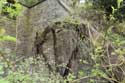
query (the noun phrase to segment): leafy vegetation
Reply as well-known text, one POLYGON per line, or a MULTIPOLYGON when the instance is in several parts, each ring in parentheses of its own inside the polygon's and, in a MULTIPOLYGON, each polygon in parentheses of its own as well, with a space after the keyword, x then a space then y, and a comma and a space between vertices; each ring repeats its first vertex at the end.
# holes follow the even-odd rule
MULTIPOLYGON (((60 83, 60 79, 63 83, 67 83, 67 82, 71 83, 75 83, 80 81, 81 79, 85 79, 89 78, 89 82, 87 83, 98 83, 98 79, 105 83, 109 82, 114 83, 114 82, 119 83, 125 83, 125 78, 124 74, 125 68, 124 70, 125 62, 124 58, 125 52, 125 33, 124 14, 125 10, 121 10, 123 6, 121 6, 121 4, 123 0, 107 0, 109 1, 103 0, 85 0, 87 1, 83 4, 79 4, 80 9, 78 13, 82 13, 82 11, 87 12, 87 19, 86 23, 87 27, 84 27, 88 30, 88 35, 82 35, 81 41, 83 42, 85 41, 89 41, 90 46, 91 50, 89 54, 87 54, 91 56, 91 61, 94 63, 90 65, 93 67, 87 76, 85 70, 81 70, 78 72, 78 76, 77 80, 73 73, 71 73, 66 77, 68 78, 63 78, 59 75, 56 76, 55 73, 50 74, 54 78, 41 78, 41 74, 40 72, 32 71, 32 66, 34 66, 39 63, 42 64, 38 61, 35 61, 33 56, 28 58, 24 57, 18 60, 15 55, 15 53, 12 53, 8 51, 10 50, 0 48, 0 83, 38 83, 42 81, 49 83, 60 83), (104 19, 97 19, 99 22, 96 22, 96 15, 98 18, 100 14, 99 14, 101 10, 101 15, 103 12, 102 18, 104 19), (111 11, 106 11, 107 5, 113 10, 111 11), (93 25, 94 23, 99 25, 95 26, 99 28, 94 28, 93 25), (89 12, 89 10, 92 10, 92 17, 89 12), (104 28, 100 28, 100 24, 104 28), (95 17, 93 22, 93 17, 95 17), (101 21, 102 21, 102 23, 98 23, 101 21), (95 14, 93 13, 98 12, 95 14), (119 20, 119 22, 116 21, 119 20), (109 15, 106 14, 108 13, 109 15), (120 74, 121 76, 118 75, 120 74)), ((15 19, 20 13, 22 9, 22 6, 18 3, 8 6, 6 4, 6 0, 0 0, 0 13, 12 19, 15 19)), ((13 42, 17 42, 16 37, 10 36, 11 35, 6 35, 6 31, 4 28, 0 28, 0 43, 9 41, 13 42)), ((77 25, 81 23, 85 23, 85 19, 84 21, 82 20, 86 18, 83 18, 79 16, 81 18, 76 19, 68 17, 65 22, 70 23, 77 25)), ((90 63, 86 60, 79 59, 82 64, 88 64, 90 63)), ((33 4, 34 0, 26 0, 28 1, 23 3, 27 4, 25 3, 33 4)), ((75 0, 74 0, 74 4, 76 3, 75 0)))
POLYGON ((3 15, 9 17, 7 18, 11 18, 15 19, 17 18, 15 17, 19 15, 21 10, 22 10, 22 6, 18 3, 13 4, 9 3, 5 0, 1 0, 0 3, 0 13, 3 15))

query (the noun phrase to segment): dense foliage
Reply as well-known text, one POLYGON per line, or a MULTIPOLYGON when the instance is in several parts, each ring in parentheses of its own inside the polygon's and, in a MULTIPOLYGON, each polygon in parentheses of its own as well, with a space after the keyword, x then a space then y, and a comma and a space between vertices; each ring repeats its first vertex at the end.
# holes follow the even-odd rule
POLYGON ((3 15, 8 17, 9 18, 16 19, 16 15, 17 17, 22 9, 21 5, 17 2, 13 3, 10 3, 5 0, 1 0, 0 3, 0 13, 3 15))
MULTIPOLYGON (((114 71, 114 69, 121 70, 124 75, 124 71, 125 59, 124 61, 125 49, 124 47, 125 43, 125 25, 123 20, 121 21, 124 23, 120 23, 115 20, 118 20, 124 19, 124 13, 121 13, 125 11, 125 10, 121 10, 122 6, 121 7, 122 0, 86 0, 86 3, 82 4, 80 4, 79 12, 76 13, 82 13, 82 11, 87 12, 87 19, 86 24, 88 32, 89 35, 82 35, 81 41, 89 41, 91 48, 90 54, 92 62, 93 62, 92 69, 87 76, 83 70, 79 71, 78 75, 79 79, 75 79, 75 77, 71 72, 68 76, 67 79, 63 80, 64 82, 65 83, 69 82, 74 83, 79 81, 83 78, 90 78, 90 81, 87 83, 97 83, 97 80, 99 80, 105 79, 109 82, 114 83, 114 82, 119 83, 125 83, 125 79, 121 76, 120 78, 119 73, 120 72, 114 71), (99 29, 91 28, 89 26, 92 26, 94 23, 102 26, 103 28, 102 30, 99 26, 99 29), (91 17, 100 17, 98 16, 99 15, 103 18, 97 22, 91 17), (113 63, 111 58, 112 56, 117 58, 118 59, 114 59, 118 61, 117 63, 113 63), (95 37, 92 31, 91 33, 91 30, 95 30, 97 34, 95 37), (110 6, 111 10, 112 11, 106 11, 106 8, 110 6), (92 14, 87 11, 92 10, 92 14), (100 13, 101 10, 101 15, 97 13, 100 13), (93 14, 96 12, 97 15, 93 14), (104 23, 99 23, 101 21, 104 23), (112 19, 111 17, 113 17, 113 21, 112 19), (95 78, 97 79, 96 81, 95 78)), ((42 73, 36 73, 36 72, 32 75, 31 76, 30 67, 35 65, 32 64, 40 63, 38 61, 34 61, 33 57, 30 57, 24 60, 25 56, 23 59, 19 60, 16 58, 15 53, 10 53, 8 49, 4 49, 0 48, 0 83, 36 83, 42 80, 48 81, 48 83, 59 83, 61 77, 59 76, 54 76, 53 74, 53 78, 47 79, 43 79, 40 77, 42 73)), ((9 3, 5 0, 0 0, 0 13, 3 15, 8 17, 12 19, 16 19, 17 18, 15 17, 19 15, 21 10, 22 10, 22 6, 18 3, 12 4, 10 6, 6 5, 9 3)), ((6 36, 6 31, 4 27, 0 27, 0 43, 8 41, 15 42, 17 38, 7 35, 6 36)), ((82 18, 75 20, 77 19, 71 18, 67 18, 66 21, 67 22, 76 24, 81 22, 81 20, 86 19, 86 18, 82 18)), ((85 60, 80 59, 81 64, 86 64, 90 63, 85 60)), ((34 3, 32 2, 36 0, 26 0, 28 1, 23 3, 34 3)))

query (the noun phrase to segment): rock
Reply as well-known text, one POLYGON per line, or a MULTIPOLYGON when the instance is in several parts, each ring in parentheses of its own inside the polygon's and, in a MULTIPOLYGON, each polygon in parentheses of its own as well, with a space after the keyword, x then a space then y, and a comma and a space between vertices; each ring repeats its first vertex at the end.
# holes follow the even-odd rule
MULTIPOLYGON (((90 69, 91 61, 92 63, 90 56, 88 55, 89 53, 88 45, 85 45, 88 43, 83 43, 85 42, 79 39, 81 39, 79 35, 81 33, 77 31, 79 30, 77 29, 85 29, 83 30, 84 32, 86 28, 84 24, 76 24, 61 22, 63 23, 58 24, 56 23, 47 27, 43 32, 44 33, 39 33, 36 38, 35 41, 34 46, 35 44, 35 51, 34 49, 35 57, 37 57, 42 56, 47 64, 49 70, 51 71, 55 71, 59 73, 63 76, 64 76, 64 74, 68 75, 70 73, 74 74, 76 77, 77 79, 78 77, 78 71, 81 70, 85 70, 86 75, 90 69), (80 63, 80 59, 83 59, 90 63, 90 65, 82 64, 80 63), (69 71, 67 72, 66 70, 68 67, 69 71)), ((84 34, 86 33, 80 32, 84 34)))

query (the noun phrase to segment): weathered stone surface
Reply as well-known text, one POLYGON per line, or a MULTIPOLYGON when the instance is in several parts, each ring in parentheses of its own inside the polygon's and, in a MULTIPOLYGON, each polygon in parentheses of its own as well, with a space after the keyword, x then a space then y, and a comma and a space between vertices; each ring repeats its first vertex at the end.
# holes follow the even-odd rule
POLYGON ((32 26, 29 24, 31 24, 30 20, 30 16, 28 15, 30 15, 30 11, 29 10, 25 8, 23 12, 22 10, 23 14, 22 15, 21 14, 19 18, 17 18, 16 27, 17 25, 17 33, 16 31, 17 37, 17 42, 16 46, 17 44, 16 48, 17 56, 25 56, 28 55, 26 56, 32 55, 32 44, 33 40, 32 36, 33 32, 32 33, 33 29, 34 28, 29 27, 32 26))
MULTIPOLYGON (((39 50, 44 52, 43 53, 39 55, 36 54, 36 48, 34 44, 35 43, 37 34, 35 33, 38 33, 38 35, 43 34, 46 29, 47 26, 54 23, 54 22, 59 21, 65 19, 63 18, 69 15, 69 13, 56 1, 58 0, 47 0, 42 3, 30 9, 24 8, 24 11, 23 9, 22 13, 17 19, 16 26, 17 24, 17 44, 16 53, 18 57, 29 56, 35 56, 33 55, 41 56, 40 62, 35 66, 33 66, 33 71, 34 69, 33 76, 35 76, 35 73, 39 74, 39 77, 43 78, 36 83, 47 83, 50 78, 50 73, 49 73, 51 66, 53 70, 54 68, 55 70, 55 55, 54 48, 55 48, 53 44, 54 44, 55 39, 53 39, 53 34, 50 30, 50 32, 46 34, 46 36, 45 40, 48 40, 42 45, 39 46, 43 48, 39 50), (47 60, 44 58, 47 57, 47 60)), ((39 39, 40 39, 37 43, 41 42, 41 38, 44 39, 44 37, 40 37, 39 39)), ((55 80, 54 82, 50 82, 52 83, 56 83, 55 80)), ((60 38, 59 41, 61 41, 60 38)), ((71 41, 70 39, 69 43, 71 41)), ((66 33, 68 34, 67 31, 66 33)), ((63 34, 62 36, 64 37, 63 34)), ((71 49, 72 45, 70 48, 71 49)), ((71 56, 70 54, 69 57, 71 56)), ((62 48, 64 48, 63 46, 62 48)), ((67 44, 68 46, 68 43, 67 44)), ((71 55, 71 52, 70 53, 71 55)), ((35 77, 34 78, 35 80, 35 77)))
POLYGON ((68 14, 63 7, 58 4, 57 0, 46 0, 46 1, 30 9, 24 8, 24 12, 23 10, 21 17, 20 15, 18 19, 17 20, 17 37, 18 35, 17 40, 17 55, 20 56, 24 55, 25 56, 27 55, 28 56, 32 55, 33 42, 35 38, 35 33, 38 32, 42 32, 46 26, 47 27, 50 24, 54 22, 54 21, 61 20, 66 16, 68 15, 68 14))
POLYGON ((36 56, 34 57, 37 57, 42 56, 46 62, 46 66, 48 66, 49 71, 56 71, 58 72, 63 76, 65 72, 65 70, 68 66, 69 68, 70 69, 68 73, 73 73, 76 77, 77 79, 78 73, 79 69, 80 70, 84 71, 86 75, 90 72, 92 62, 90 56, 88 55, 90 51, 89 46, 87 42, 86 43, 82 40, 79 39, 81 39, 79 34, 83 33, 84 34, 82 35, 87 35, 84 32, 87 30, 84 24, 76 24, 59 22, 59 25, 58 22, 54 24, 47 27, 43 32, 44 33, 38 33, 40 34, 36 37, 37 39, 35 41, 35 51, 34 49, 36 56), (80 63, 80 59, 85 60, 91 64, 89 65, 85 65, 87 64, 80 63), (81 30, 81 31, 80 33, 79 30, 81 30), (85 31, 83 32, 82 31, 85 31))

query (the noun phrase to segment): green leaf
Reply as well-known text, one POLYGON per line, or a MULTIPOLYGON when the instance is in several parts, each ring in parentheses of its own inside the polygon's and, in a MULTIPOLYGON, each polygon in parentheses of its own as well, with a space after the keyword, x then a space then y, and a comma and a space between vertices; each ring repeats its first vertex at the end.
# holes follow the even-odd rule
POLYGON ((14 41, 15 43, 16 39, 17 38, 7 35, 9 36, 0 36, 0 41, 14 41))

